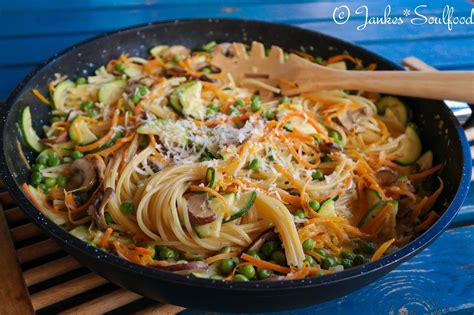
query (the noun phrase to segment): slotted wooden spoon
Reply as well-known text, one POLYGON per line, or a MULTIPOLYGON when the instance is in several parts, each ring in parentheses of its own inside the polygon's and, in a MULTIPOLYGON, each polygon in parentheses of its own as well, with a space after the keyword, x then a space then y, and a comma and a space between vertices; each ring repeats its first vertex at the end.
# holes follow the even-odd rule
POLYGON ((340 89, 359 90, 405 96, 442 100, 449 99, 474 103, 474 71, 446 71, 442 72, 420 71, 413 72, 403 71, 349 71, 330 68, 313 63, 294 54, 290 54, 285 62, 284 57, 284 51, 279 47, 273 45, 267 58, 263 44, 253 41, 250 54, 247 53, 246 46, 241 43, 233 43, 234 56, 230 58, 218 52, 212 59, 211 64, 221 69, 225 77, 230 73, 237 84, 244 83, 257 79, 265 83, 279 86, 282 94, 288 96, 320 90, 340 89))

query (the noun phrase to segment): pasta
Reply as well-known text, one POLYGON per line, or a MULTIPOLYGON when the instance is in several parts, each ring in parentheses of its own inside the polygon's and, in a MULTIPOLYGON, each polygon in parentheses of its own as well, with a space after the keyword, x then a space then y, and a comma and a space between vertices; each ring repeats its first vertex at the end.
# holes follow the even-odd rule
MULTIPOLYGON (((45 136, 42 140, 32 131, 30 110, 25 108, 21 123, 25 143, 39 153, 32 170, 31 183, 22 186, 40 211, 84 241, 136 263, 204 278, 235 280, 297 279, 339 271, 375 260, 409 242, 436 221, 438 215, 432 210, 444 184, 433 179, 443 165, 433 165, 433 153, 429 150, 424 152, 414 124, 410 122, 409 108, 398 98, 354 91, 321 91, 289 97, 278 95, 280 89, 259 78, 247 78, 238 87, 231 77, 225 78, 208 62, 216 51, 232 56, 232 46, 213 42, 193 51, 183 46, 154 46, 148 59, 123 55, 96 70, 94 75, 73 81, 60 74, 48 85, 52 99, 45 98, 38 90, 33 91, 40 101, 52 105, 51 124, 43 127, 45 136)), ((344 55, 332 57, 327 61, 304 54, 309 60, 333 67, 350 66, 360 70, 375 69, 374 64, 365 69, 360 60, 344 55)))

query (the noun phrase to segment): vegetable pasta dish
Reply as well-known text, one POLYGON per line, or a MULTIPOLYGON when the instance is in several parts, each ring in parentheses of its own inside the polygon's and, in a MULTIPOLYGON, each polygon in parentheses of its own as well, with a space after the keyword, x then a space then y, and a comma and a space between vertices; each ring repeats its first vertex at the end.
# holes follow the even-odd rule
MULTIPOLYGON (((28 106, 21 111, 19 126, 24 144, 38 154, 31 167, 31 180, 22 187, 36 207, 51 220, 88 244, 138 264, 207 279, 247 281, 262 280, 301 279, 341 271, 376 260, 408 243, 434 223, 438 217, 433 207, 443 188, 443 182, 436 175, 443 164, 433 165, 433 152, 423 147, 408 106, 396 97, 356 91, 319 91, 287 97, 279 94, 279 86, 272 86, 254 77, 237 86, 231 76, 226 78, 210 61, 217 52, 232 58, 232 44, 210 42, 195 50, 179 45, 161 45, 153 47, 148 58, 122 55, 97 69, 92 76, 73 78, 60 73, 48 84, 49 96, 33 90, 38 100, 51 107, 51 122, 38 134, 32 127, 32 114, 28 106)), ((333 68, 372 71, 377 65, 364 65, 362 61, 349 55, 339 55, 324 59, 296 51, 291 51, 309 60, 333 68)), ((281 77, 279 85, 292 84, 281 77)))

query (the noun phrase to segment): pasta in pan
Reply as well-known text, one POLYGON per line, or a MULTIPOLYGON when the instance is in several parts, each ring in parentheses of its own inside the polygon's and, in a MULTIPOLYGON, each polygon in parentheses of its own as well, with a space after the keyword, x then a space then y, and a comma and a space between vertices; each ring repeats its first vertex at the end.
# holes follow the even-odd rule
MULTIPOLYGON (((44 138, 40 139, 31 126, 31 114, 28 107, 23 110, 20 123, 24 142, 39 154, 32 167, 31 182, 22 186, 40 211, 74 235, 94 246, 139 264, 211 279, 236 280, 298 279, 340 271, 372 261, 405 245, 435 222, 438 216, 432 209, 443 188, 443 183, 434 176, 443 165, 433 165, 433 153, 424 151, 416 127, 410 120, 410 109, 399 98, 353 91, 321 91, 289 97, 279 95, 279 88, 256 78, 246 79, 237 87, 231 78, 225 78, 208 62, 216 51, 232 56, 232 45, 213 42, 193 51, 183 46, 154 46, 148 59, 123 55, 95 71, 95 75, 73 81, 61 75, 49 84, 51 99, 46 99, 37 89, 32 92, 52 107, 51 124, 44 126, 44 138)), ((350 66, 358 70, 374 70, 375 64, 364 67, 361 61, 348 55, 335 56, 326 60, 297 52, 309 60, 337 68, 350 66)), ((292 84, 282 79, 280 84, 292 84)))

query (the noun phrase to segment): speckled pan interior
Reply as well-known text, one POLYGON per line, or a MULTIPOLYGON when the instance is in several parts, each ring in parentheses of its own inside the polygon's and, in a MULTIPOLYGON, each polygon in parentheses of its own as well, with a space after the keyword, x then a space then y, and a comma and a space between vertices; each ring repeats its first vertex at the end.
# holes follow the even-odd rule
MULTIPOLYGON (((29 174, 19 155, 15 139, 20 139, 17 125, 20 109, 28 104, 32 107, 35 129, 40 131, 42 125, 49 120, 48 108, 39 102, 30 91, 35 87, 47 96, 46 84, 58 73, 67 74, 72 78, 90 74, 99 66, 123 53, 146 56, 149 47, 159 44, 180 44, 190 47, 197 47, 212 40, 248 42, 258 40, 267 45, 275 44, 287 49, 297 49, 325 57, 345 52, 362 59, 366 63, 377 63, 378 69, 399 70, 397 66, 378 56, 352 44, 315 32, 288 26, 245 20, 225 20, 208 19, 172 21, 139 26, 103 35, 76 45, 54 56, 28 75, 11 94, 2 112, 0 170, 13 196, 32 221, 60 243, 62 247, 86 266, 113 282, 145 296, 176 305, 219 311, 271 311, 295 308, 323 302, 351 292, 377 279, 428 245, 446 228, 457 212, 466 196, 471 174, 471 162, 468 144, 462 129, 448 108, 442 102, 405 98, 412 111, 414 122, 418 124, 424 147, 434 150, 436 163, 443 161, 447 163, 441 174, 446 187, 435 208, 441 217, 429 230, 397 252, 372 263, 328 276, 290 281, 260 282, 228 282, 198 279, 133 264, 90 246, 68 234, 39 213, 21 191, 19 185, 28 180, 29 174)), ((27 153, 29 159, 35 158, 31 152, 27 153)))

